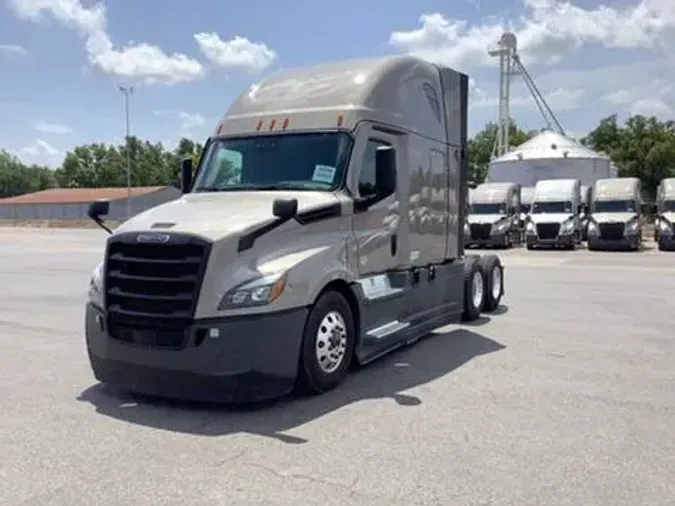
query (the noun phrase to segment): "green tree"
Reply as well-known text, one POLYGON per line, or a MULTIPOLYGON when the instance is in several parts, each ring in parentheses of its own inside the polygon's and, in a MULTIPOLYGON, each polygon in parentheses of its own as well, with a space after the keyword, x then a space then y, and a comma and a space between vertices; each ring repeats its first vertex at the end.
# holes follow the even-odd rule
MULTIPOLYGON (((493 151, 496 141, 498 129, 498 124, 490 122, 469 141, 469 179, 477 183, 482 183, 487 175, 493 151)), ((509 131, 509 143, 513 148, 525 142, 538 133, 537 131, 526 132, 520 129, 513 120, 511 121, 509 131)))
POLYGON ((0 198, 5 198, 17 195, 43 190, 56 186, 56 182, 53 171, 46 167, 35 165, 25 165, 15 156, 4 150, 0 150, 0 198))
POLYGON ((661 121, 654 117, 646 117, 642 115, 635 115, 628 118, 622 126, 618 124, 616 114, 601 120, 598 126, 581 140, 583 144, 595 150, 607 153, 619 169, 619 175, 623 177, 636 177, 640 179, 644 190, 649 196, 653 196, 661 179, 675 175, 675 121, 661 121))

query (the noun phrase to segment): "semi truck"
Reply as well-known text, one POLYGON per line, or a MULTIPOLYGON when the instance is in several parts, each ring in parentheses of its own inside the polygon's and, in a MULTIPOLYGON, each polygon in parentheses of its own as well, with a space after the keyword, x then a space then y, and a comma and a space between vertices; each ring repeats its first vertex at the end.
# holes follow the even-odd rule
POLYGON ((581 204, 580 179, 557 179, 555 180, 540 180, 535 186, 531 210, 526 227, 526 246, 529 251, 539 246, 560 247, 575 250, 581 241, 581 232, 579 214, 581 204))
POLYGON ((589 208, 591 200, 592 190, 593 187, 589 185, 581 185, 581 201, 580 220, 580 224, 582 236, 582 241, 587 241, 587 231, 589 216, 589 208))
POLYGON ((474 320, 498 307, 504 293, 504 267, 497 255, 464 255, 463 232, 468 170, 467 145, 468 76, 409 55, 328 63, 312 67, 277 71, 243 92, 231 105, 206 142, 195 171, 187 158, 181 168, 182 197, 140 213, 111 231, 104 221, 110 205, 105 201, 91 202, 88 215, 109 232, 104 257, 91 276, 85 319, 86 348, 95 379, 119 389, 154 396, 229 403, 253 402, 285 395, 295 389, 315 395, 339 386, 352 365, 365 364, 397 348, 414 343, 434 329, 454 322, 474 320), (435 195, 433 210, 442 227, 421 227, 409 219, 425 201, 418 194, 435 195))
POLYGON ((664 251, 671 250, 675 250, 675 178, 664 178, 660 183, 657 190, 656 201, 655 240, 657 242, 659 250, 664 251))
POLYGON ((512 183, 484 183, 476 187, 470 194, 469 212, 464 229, 466 246, 495 246, 510 248, 515 244, 520 244, 521 235, 520 226, 520 185, 512 183))
POLYGON ((637 178, 625 177, 619 178, 598 179, 594 184, 590 206, 590 212, 587 233, 588 250, 612 249, 617 248, 624 249, 639 250, 642 243, 642 223, 643 219, 642 210, 641 181, 637 178))

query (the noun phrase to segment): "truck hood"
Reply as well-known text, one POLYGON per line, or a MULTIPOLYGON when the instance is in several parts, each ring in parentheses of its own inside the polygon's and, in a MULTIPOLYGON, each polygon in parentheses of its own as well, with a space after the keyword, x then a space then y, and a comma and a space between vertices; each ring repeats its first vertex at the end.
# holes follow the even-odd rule
POLYGON ((538 214, 530 214, 529 216, 532 222, 536 224, 543 223, 562 223, 573 217, 570 213, 540 213, 538 214))
POLYGON ((637 217, 637 213, 625 212, 618 212, 616 213, 593 213, 592 216, 593 220, 599 223, 625 223, 637 217))
POLYGON ((507 217, 505 215, 495 214, 494 215, 486 214, 485 215, 481 214, 476 215, 468 214, 467 220, 469 224, 493 224, 507 217))
POLYGON ((149 231, 187 233, 198 235, 213 241, 236 234, 241 234, 275 219, 272 210, 274 200, 278 198, 294 198, 298 200, 298 211, 304 211, 338 202, 337 196, 332 193, 300 191, 295 192, 261 191, 204 193, 187 194, 176 200, 154 207, 131 218, 116 229, 114 233, 149 231))

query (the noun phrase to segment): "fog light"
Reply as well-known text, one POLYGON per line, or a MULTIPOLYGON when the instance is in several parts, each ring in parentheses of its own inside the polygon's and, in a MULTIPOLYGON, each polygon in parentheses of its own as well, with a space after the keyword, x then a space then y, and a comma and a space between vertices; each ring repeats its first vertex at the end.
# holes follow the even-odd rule
POLYGON ((210 339, 216 339, 220 337, 220 332, 218 328, 210 328, 208 334, 210 339))

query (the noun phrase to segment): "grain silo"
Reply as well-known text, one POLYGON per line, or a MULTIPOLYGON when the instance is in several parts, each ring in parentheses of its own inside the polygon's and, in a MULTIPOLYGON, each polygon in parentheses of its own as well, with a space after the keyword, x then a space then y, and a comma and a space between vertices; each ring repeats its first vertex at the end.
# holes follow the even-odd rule
POLYGON ((544 131, 536 136, 491 162, 486 180, 490 182, 511 182, 520 184, 524 187, 533 187, 539 180, 554 179, 579 179, 582 185, 592 186, 596 179, 617 177, 617 172, 609 157, 585 147, 573 139, 556 132, 544 131))

